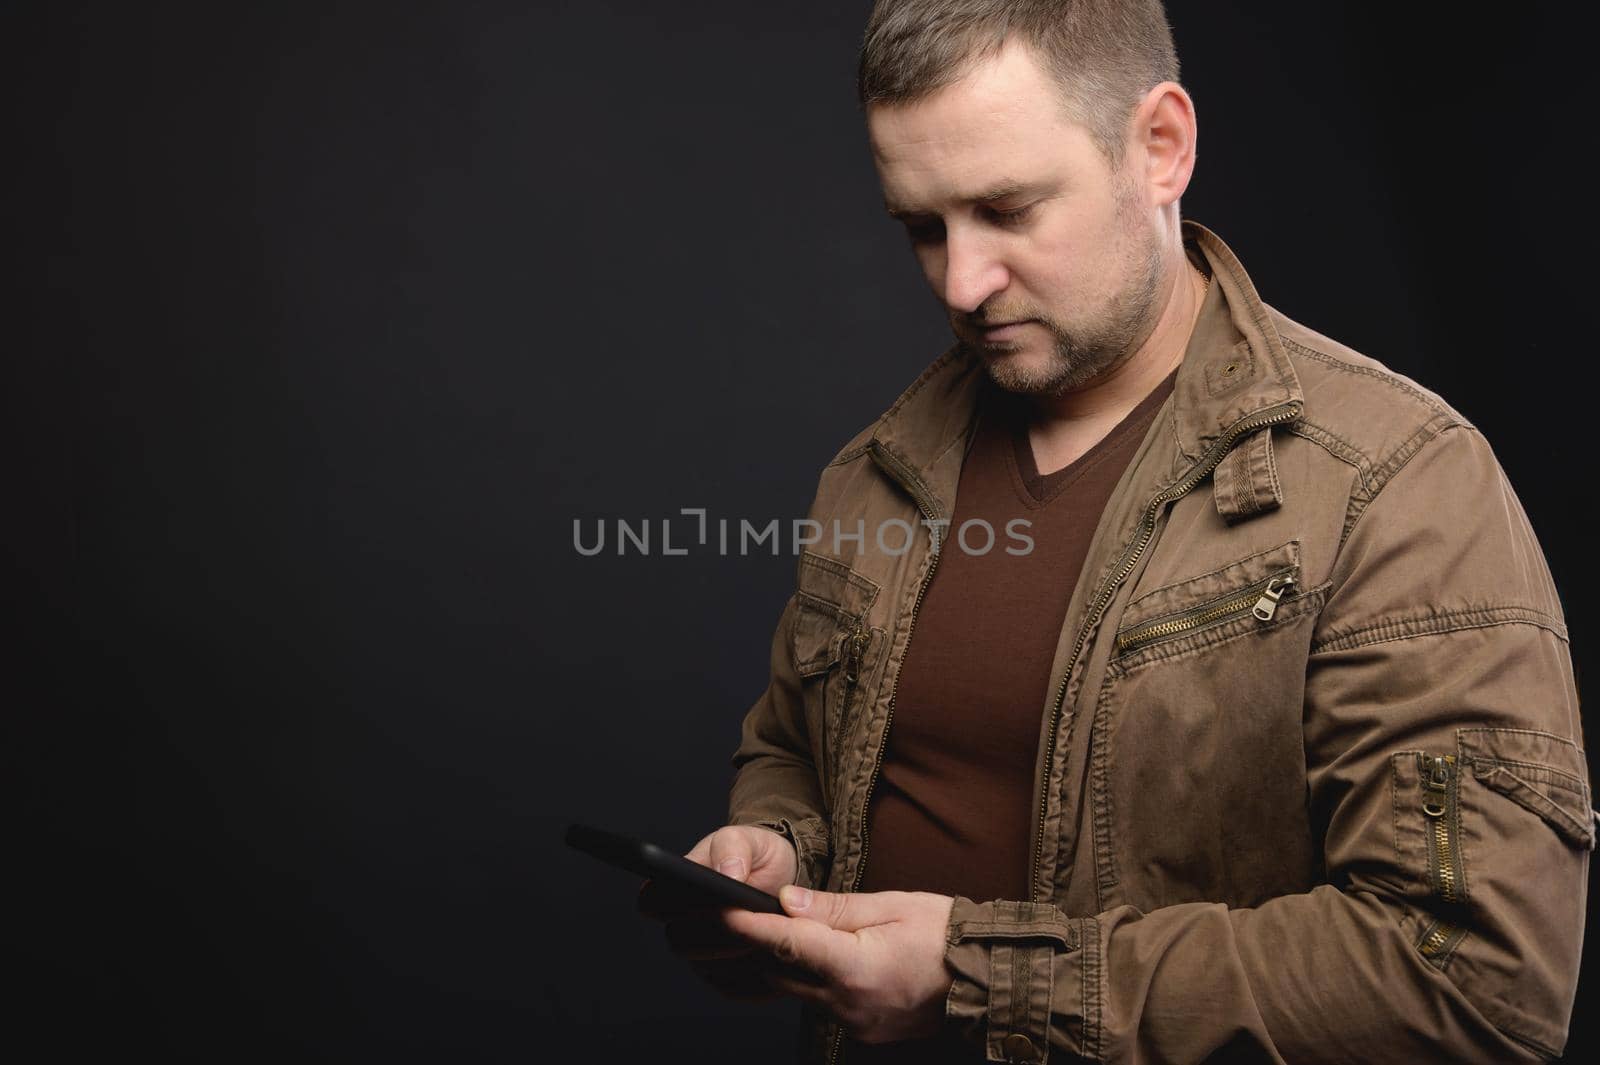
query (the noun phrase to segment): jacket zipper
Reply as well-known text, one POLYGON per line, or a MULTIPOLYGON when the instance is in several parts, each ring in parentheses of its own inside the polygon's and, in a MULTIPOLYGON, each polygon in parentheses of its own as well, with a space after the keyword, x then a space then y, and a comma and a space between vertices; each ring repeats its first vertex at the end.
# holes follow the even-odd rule
MULTIPOLYGON (((1300 415, 1301 403, 1291 401, 1234 424, 1183 480, 1158 494, 1149 504, 1134 542, 1111 581, 1101 590, 1080 633, 1053 703, 1046 750, 1038 825, 1030 867, 1030 901, 1034 894, 1043 842, 1043 827, 1048 794, 1049 767, 1054 755, 1055 737, 1066 689, 1088 635, 1120 585, 1132 571, 1152 537, 1160 507, 1188 493, 1213 470, 1240 435, 1274 425, 1292 421, 1300 415)), ((898 670, 887 710, 883 744, 879 744, 866 789, 861 818, 862 850, 850 891, 859 891, 869 847, 868 819, 871 796, 881 770, 884 751, 892 724, 898 687, 898 670)), ((924 516, 937 529, 937 520, 922 493, 912 488, 917 482, 892 454, 873 448, 869 454, 907 490, 924 516)), ((918 591, 907 625, 907 650, 914 631, 917 612, 939 562, 942 544, 938 545, 918 591)), ((828 1065, 836 1065, 842 1045, 843 1025, 836 1025, 828 1065)))
POLYGON ((866 627, 864 617, 855 618, 854 626, 844 639, 841 656, 845 683, 843 695, 832 745, 834 763, 837 767, 852 700, 860 678, 860 672, 871 636, 870 630, 866 627))
MULTIPOLYGON (((1458 772, 1454 755, 1435 756, 1419 753, 1417 757, 1422 783, 1422 810, 1427 822, 1430 886, 1442 904, 1453 911, 1462 905, 1463 876, 1457 829, 1458 772)), ((1434 966, 1443 967, 1466 931, 1463 924, 1437 916, 1417 941, 1417 948, 1434 966)))
POLYGON ((1036 901, 1038 871, 1042 856, 1049 790, 1050 768, 1053 761, 1058 727, 1067 688, 1090 632, 1098 622, 1120 585, 1131 573, 1153 537, 1159 512, 1165 504, 1186 494, 1212 472, 1240 436, 1266 427, 1291 421, 1299 416, 1303 405, 1298 401, 1290 401, 1236 422, 1191 471, 1179 482, 1157 494, 1148 505, 1139 530, 1119 566, 1095 599, 1077 639, 1052 705, 1043 764, 1034 844, 1030 861, 1029 892, 1031 901, 1036 901))
POLYGON ((1135 647, 1160 639, 1164 639, 1232 617, 1251 614, 1263 624, 1273 619, 1279 600, 1297 582, 1291 571, 1265 578, 1220 600, 1162 617, 1130 629, 1116 637, 1115 650, 1120 655, 1135 647))
MULTIPOLYGON (((871 797, 879 777, 890 730, 892 726, 898 689, 898 669, 887 709, 883 741, 878 746, 866 788, 861 816, 861 853, 850 889, 852 893, 858 891, 862 880, 870 842, 868 824, 871 797)), ((909 493, 932 529, 938 530, 938 520, 921 493, 912 489, 913 479, 891 455, 874 448, 870 453, 909 493)), ((907 624, 906 649, 908 649, 921 603, 942 555, 943 542, 935 541, 929 567, 918 589, 907 624)), ((830 1065, 836 1065, 841 1051, 844 1031, 843 1026, 836 1023, 829 1058, 830 1065)), ((901 660, 902 667, 906 655, 903 649, 901 660)))

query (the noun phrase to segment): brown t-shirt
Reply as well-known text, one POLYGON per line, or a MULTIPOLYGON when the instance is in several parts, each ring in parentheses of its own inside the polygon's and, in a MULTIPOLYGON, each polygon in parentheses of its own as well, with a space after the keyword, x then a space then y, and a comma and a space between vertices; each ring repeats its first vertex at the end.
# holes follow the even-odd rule
MULTIPOLYGON (((1019 399, 988 387, 977 430, 961 472, 954 513, 937 568, 926 590, 897 683, 895 711, 869 813, 870 846, 860 890, 920 890, 980 900, 1027 898, 1034 768, 1053 658, 1066 611, 1102 510, 1175 381, 1175 370, 1093 448, 1063 469, 1041 476, 1036 467, 1019 399), (992 548, 982 525, 969 526, 963 547, 958 531, 977 518, 994 531, 992 548), (1015 531, 1033 540, 1030 548, 1007 528, 1018 517, 1032 523, 1015 531)), ((971 1059, 974 1050, 941 1038, 869 1047, 851 1043, 850 1063, 971 1059)))

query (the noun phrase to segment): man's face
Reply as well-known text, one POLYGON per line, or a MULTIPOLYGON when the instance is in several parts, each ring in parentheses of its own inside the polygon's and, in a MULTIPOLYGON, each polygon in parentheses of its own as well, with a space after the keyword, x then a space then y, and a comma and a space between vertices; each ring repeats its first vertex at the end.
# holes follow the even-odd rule
POLYGON ((1024 45, 1011 42, 959 81, 922 100, 901 106, 872 105, 868 115, 869 139, 889 210, 903 221, 928 282, 945 307, 957 340, 981 356, 993 381, 1004 390, 1053 396, 1083 386, 1124 361, 1148 337, 1158 313, 1157 299, 1164 270, 1156 215, 1128 164, 1112 170, 1083 127, 1064 117, 1059 90, 1024 45))

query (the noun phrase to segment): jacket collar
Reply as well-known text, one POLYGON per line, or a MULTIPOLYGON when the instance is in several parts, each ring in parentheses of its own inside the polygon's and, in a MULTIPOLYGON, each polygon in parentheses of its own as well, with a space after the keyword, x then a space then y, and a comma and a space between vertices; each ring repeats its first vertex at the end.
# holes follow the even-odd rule
MULTIPOLYGON (((1180 365, 1172 392, 1156 422, 1161 425, 1169 416, 1179 454, 1173 457, 1174 468, 1190 466, 1241 421, 1268 409, 1303 401, 1302 389, 1266 307, 1236 255, 1214 232, 1187 218, 1180 223, 1185 244, 1205 258, 1213 277, 1180 365)), ((987 377, 977 357, 956 344, 935 360, 877 421, 868 446, 875 460, 909 492, 929 519, 950 520, 962 461, 970 443, 987 377)))

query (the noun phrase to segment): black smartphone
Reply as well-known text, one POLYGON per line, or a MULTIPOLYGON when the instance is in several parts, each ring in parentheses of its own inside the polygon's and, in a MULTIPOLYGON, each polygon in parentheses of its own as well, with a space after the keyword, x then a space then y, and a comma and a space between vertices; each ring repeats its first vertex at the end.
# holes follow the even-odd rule
POLYGON ((568 825, 565 835, 567 845, 617 867, 665 884, 686 895, 705 898, 707 903, 781 915, 785 913, 777 897, 691 861, 681 855, 639 839, 581 824, 568 825))

